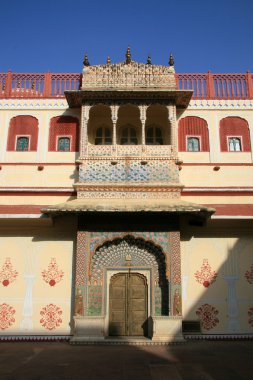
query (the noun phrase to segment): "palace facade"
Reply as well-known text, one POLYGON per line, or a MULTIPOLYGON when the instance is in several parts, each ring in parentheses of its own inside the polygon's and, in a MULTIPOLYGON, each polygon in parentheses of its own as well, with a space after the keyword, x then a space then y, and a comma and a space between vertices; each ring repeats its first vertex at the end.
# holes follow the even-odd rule
POLYGON ((124 61, 115 64, 108 58, 106 64, 91 66, 86 54, 82 74, 26 74, 9 72, 0 74, 0 325, 1 339, 70 339, 72 343, 93 342, 114 342, 125 337, 126 341, 164 342, 181 341, 185 338, 244 338, 253 336, 253 78, 251 73, 239 74, 181 74, 175 73, 173 56, 166 67, 152 64, 150 56, 145 64, 133 61, 128 48, 124 61))

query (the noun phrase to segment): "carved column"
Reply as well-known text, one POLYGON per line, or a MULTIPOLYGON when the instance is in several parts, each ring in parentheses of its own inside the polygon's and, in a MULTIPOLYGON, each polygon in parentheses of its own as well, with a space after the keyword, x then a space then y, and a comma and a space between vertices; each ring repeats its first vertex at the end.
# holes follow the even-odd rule
POLYGON ((176 109, 176 105, 174 104, 169 104, 171 105, 167 106, 168 112, 168 117, 171 130, 171 145, 175 156, 177 156, 178 152, 178 146, 177 127, 176 109))
POLYGON ((142 125, 142 145, 144 146, 146 144, 145 133, 146 114, 147 109, 147 105, 141 105, 139 106, 140 114, 140 118, 142 125))
POLYGON ((89 114, 91 106, 89 105, 82 105, 81 123, 80 138, 80 158, 82 158, 87 155, 88 137, 88 128, 89 114))
POLYGON ((116 136, 116 126, 118 118, 118 113, 119 105, 115 105, 115 104, 110 106, 111 110, 111 115, 113 126, 113 147, 115 150, 117 141, 116 136))

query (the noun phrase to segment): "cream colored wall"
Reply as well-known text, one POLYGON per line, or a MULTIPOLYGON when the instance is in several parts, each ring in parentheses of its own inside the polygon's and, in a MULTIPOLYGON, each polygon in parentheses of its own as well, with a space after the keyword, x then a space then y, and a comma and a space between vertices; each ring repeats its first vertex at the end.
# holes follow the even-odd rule
POLYGON ((77 181, 78 177, 78 172, 74 163, 70 165, 45 165, 42 171, 38 170, 38 165, 3 165, 0 174, 0 179, 1 187, 68 187, 72 187, 73 183, 77 181))
POLYGON ((188 187, 226 187, 233 186, 237 187, 244 186, 253 186, 253 166, 220 166, 220 169, 218 171, 214 170, 216 165, 204 166, 200 165, 188 166, 185 165, 180 172, 180 182, 188 187))
POLYGON ((253 333, 253 327, 249 322, 249 317, 248 313, 251 307, 253 307, 252 300, 253 285, 248 282, 245 276, 245 272, 250 271, 253 263, 253 253, 252 222, 248 223, 246 221, 239 226, 236 222, 230 228, 226 222, 218 222, 210 221, 206 227, 191 228, 183 227, 181 248, 182 266, 183 296, 182 305, 183 303, 183 317, 187 320, 194 320, 198 319, 196 311, 205 304, 213 306, 218 312, 216 316, 219 321, 216 325, 209 329, 205 328, 202 329, 203 333, 210 334, 230 334, 234 333, 243 334, 253 333), (207 288, 197 281, 195 275, 197 271, 201 271, 201 267, 205 258, 210 266, 210 271, 218 273, 215 281, 207 288))
MULTIPOLYGON (((1 277, 0 290, 1 297, 0 306, 0 328, 1 334, 36 335, 43 335, 47 334, 54 335, 70 334, 71 306, 73 282, 72 274, 73 256, 76 232, 76 222, 74 218, 61 218, 54 221, 54 226, 25 227, 24 221, 18 226, 12 229, 10 225, 8 229, 1 230, 0 245, 0 276, 2 276, 2 267, 6 259, 9 258, 14 270, 18 272, 14 281, 10 282, 8 286, 3 286, 3 277, 1 277), (58 266, 58 271, 62 271, 63 276, 60 281, 53 286, 43 280, 42 271, 47 270, 52 258, 55 259, 58 266), (1 318, 1 312, 4 302, 15 311, 13 315, 15 320, 11 325, 4 328, 1 318), (51 308, 53 314, 53 318, 48 311, 44 317, 55 322, 57 314, 59 321, 58 326, 54 323, 51 325, 47 324, 43 327, 43 317, 41 313, 44 307, 51 308)), ((57 278, 52 271, 52 279, 57 278)))

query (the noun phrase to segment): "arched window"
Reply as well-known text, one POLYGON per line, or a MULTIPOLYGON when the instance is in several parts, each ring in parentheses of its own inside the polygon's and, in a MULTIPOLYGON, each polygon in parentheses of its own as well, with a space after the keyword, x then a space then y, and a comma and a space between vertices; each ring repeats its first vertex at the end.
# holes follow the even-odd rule
POLYGON ((239 151, 250 152, 251 150, 250 137, 248 124, 246 120, 239 117, 226 117, 220 121, 220 146, 222 152, 241 152, 239 151))
POLYGON ((28 151, 29 149, 29 137, 25 136, 19 136, 21 137, 17 137, 16 146, 16 151, 28 151))
POLYGON ((146 133, 146 145, 163 145, 163 141, 162 132, 160 128, 152 126, 153 127, 148 127, 146 133))
POLYGON ((67 139, 69 139, 69 152, 77 152, 79 149, 79 122, 77 118, 70 116, 65 116, 61 116, 55 117, 50 120, 49 139, 48 147, 49 151, 53 152, 58 151, 67 151, 68 142, 67 139), (59 140, 61 145, 61 149, 59 149, 59 140))
POLYGON ((192 152, 196 152, 200 151, 200 139, 197 137, 188 137, 187 140, 187 151, 192 152))
POLYGON ((178 135, 179 151, 185 152, 188 151, 195 151, 209 152, 209 136, 207 122, 203 119, 199 117, 193 116, 189 116, 182 118, 179 122, 178 131, 178 135), (198 151, 196 149, 198 145, 198 151))
POLYGON ((242 150, 241 143, 241 139, 237 137, 231 137, 228 139, 228 143, 229 151, 240 151, 242 150))
POLYGON ((96 131, 95 141, 95 145, 111 145, 112 143, 111 132, 110 128, 106 127, 99 127, 96 131))
POLYGON ((14 117, 10 120, 10 124, 8 134, 7 151, 37 151, 38 131, 38 121, 36 118, 29 115, 21 115, 14 117))
POLYGON ((121 145, 137 145, 138 143, 137 135, 136 132, 135 128, 128 126, 129 127, 125 127, 122 131, 120 142, 121 145))
POLYGON ((70 151, 70 138, 68 137, 59 137, 58 140, 57 151, 70 151))

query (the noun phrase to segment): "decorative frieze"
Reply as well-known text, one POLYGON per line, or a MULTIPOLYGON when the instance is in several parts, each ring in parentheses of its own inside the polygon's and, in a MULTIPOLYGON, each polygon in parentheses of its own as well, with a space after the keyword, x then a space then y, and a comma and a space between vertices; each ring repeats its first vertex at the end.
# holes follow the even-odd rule
POLYGON ((112 64, 89 66, 85 66, 83 70, 82 85, 82 90, 100 88, 136 88, 140 87, 159 88, 165 88, 176 89, 177 87, 174 72, 174 66, 168 66, 148 65, 132 61, 130 63, 122 62, 116 64, 112 64))

